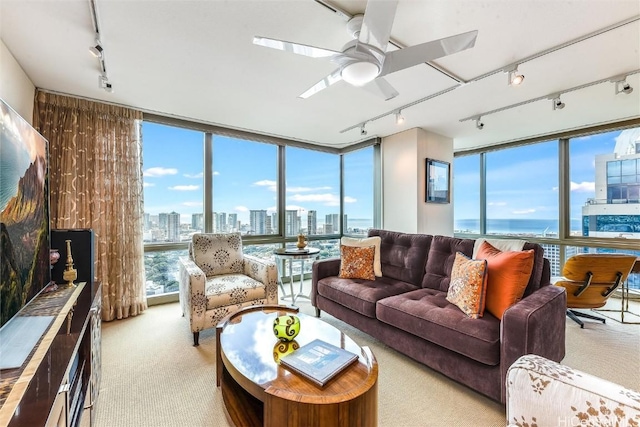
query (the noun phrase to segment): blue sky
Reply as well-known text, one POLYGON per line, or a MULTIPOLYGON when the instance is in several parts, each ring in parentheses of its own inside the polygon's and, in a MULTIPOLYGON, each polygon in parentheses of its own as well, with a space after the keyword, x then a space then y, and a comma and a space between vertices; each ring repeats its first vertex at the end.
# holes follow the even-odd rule
MULTIPOLYGON (((543 143, 492 152, 487 155, 487 218, 512 219, 558 219, 557 141, 543 143)), ((183 222, 189 222, 191 213, 202 212, 203 133, 145 122, 143 128, 145 211, 152 214, 175 211, 181 213, 183 222)), ((238 218, 243 222, 248 222, 248 210, 253 209, 267 209, 270 213, 276 210, 277 146, 214 136, 214 212, 238 213, 238 218)), ((325 214, 338 213, 339 193, 339 170, 338 157, 329 154, 296 148, 287 148, 287 208, 298 210, 304 221, 308 210, 317 210, 319 223, 323 223, 325 214)), ((594 197, 595 155, 612 153, 621 131, 573 139, 570 146, 571 215, 574 219, 580 217, 582 207, 588 198, 594 197)), ((372 184, 373 159, 371 149, 347 155, 345 159, 346 180, 345 185, 345 211, 350 219, 371 217, 373 203, 372 184)), ((477 218, 479 210, 478 156, 458 157, 453 164, 455 219, 477 218)), ((632 130, 622 134, 635 137, 632 130)))
MULTIPOLYGON (((191 213, 203 212, 203 133, 145 122, 143 126, 143 156, 145 211, 152 214, 175 211, 181 213, 181 222, 190 222, 191 213)), ((244 141, 215 135, 213 164, 214 172, 214 212, 238 213, 238 220, 247 223, 250 209, 265 209, 272 213, 276 210, 277 149, 274 145, 244 141)), ((309 210, 317 210, 318 224, 324 223, 324 215, 339 212, 339 157, 325 153, 297 148, 287 148, 286 164, 287 180, 287 209, 298 210, 304 220, 309 210)), ((370 218, 373 204, 372 184, 373 168, 371 149, 345 156, 350 171, 345 191, 346 211, 350 218, 370 218)))

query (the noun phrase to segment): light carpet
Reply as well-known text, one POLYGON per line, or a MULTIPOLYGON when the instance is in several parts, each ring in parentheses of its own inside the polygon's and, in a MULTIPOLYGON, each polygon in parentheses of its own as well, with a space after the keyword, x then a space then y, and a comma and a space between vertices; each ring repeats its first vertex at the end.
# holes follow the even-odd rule
MULTIPOLYGON (((229 426, 224 414, 222 396, 215 384, 215 329, 201 332, 199 347, 192 347, 192 334, 177 302, 153 307, 136 317, 102 324, 102 379, 96 412, 96 426, 101 427, 136 426, 229 426)), ((506 426, 504 407, 393 350, 364 333, 324 313, 322 319, 342 330, 360 345, 371 347, 379 365, 379 426, 506 426)), ((608 319, 606 325, 587 320, 584 330, 567 318, 567 355, 562 363, 633 389, 640 390, 640 325, 626 325, 608 319)), ((298 299, 301 312, 312 315, 313 309, 308 300, 298 299)))

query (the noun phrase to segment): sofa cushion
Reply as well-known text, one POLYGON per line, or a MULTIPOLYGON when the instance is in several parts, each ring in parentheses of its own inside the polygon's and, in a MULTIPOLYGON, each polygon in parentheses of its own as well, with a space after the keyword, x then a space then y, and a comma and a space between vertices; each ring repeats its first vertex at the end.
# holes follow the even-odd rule
POLYGON ((432 236, 421 234, 411 234, 375 229, 370 229, 368 236, 380 236, 381 240, 381 263, 384 276, 389 278, 419 286, 421 285, 432 236))
POLYGON ((339 276, 341 278, 363 279, 370 280, 375 280, 374 267, 375 246, 361 247, 354 247, 341 245, 341 260, 339 276))
POLYGON ((468 317, 476 319, 483 316, 485 305, 487 278, 487 261, 470 259, 463 254, 459 252, 456 255, 452 271, 451 282, 445 299, 460 308, 468 317))
POLYGON ((420 287, 434 289, 446 292, 449 288, 451 273, 457 251, 469 257, 472 255, 474 240, 470 239, 462 239, 444 236, 433 236, 423 277, 420 287))
POLYGON ((485 241, 481 245, 477 255, 479 259, 486 259, 488 267, 488 276, 486 310, 501 320, 504 311, 520 300, 523 295, 530 278, 533 265, 534 250, 520 251, 502 251, 485 241))
POLYGON ((524 251, 534 249, 534 260, 531 275, 523 296, 524 297, 528 296, 542 287, 551 284, 547 281, 542 281, 543 273, 549 272, 549 269, 545 269, 544 249, 539 244, 527 242, 523 248, 524 251))
POLYGON ((363 239, 347 237, 346 236, 341 238, 341 245, 359 247, 367 247, 372 245, 375 247, 374 262, 374 272, 375 276, 380 277, 382 276, 382 271, 380 257, 380 249, 381 239, 379 236, 375 236, 363 239))
POLYGON ((408 283, 385 277, 379 278, 374 281, 359 279, 344 279, 333 276, 324 278, 318 281, 317 286, 317 290, 318 294, 334 302, 351 309, 363 315, 371 318, 375 318, 376 312, 376 302, 380 299, 417 289, 418 287, 408 283))
POLYGON ((266 289, 264 284, 255 280, 252 278, 243 274, 225 274, 206 278, 205 288, 205 292, 207 300, 207 310, 234 305, 240 305, 246 302, 258 300, 266 298, 266 289))
POLYGON ((446 300, 446 292, 428 288, 423 288, 377 301, 376 315, 379 320, 383 322, 470 358, 484 364, 494 366, 500 364, 500 321, 489 313, 478 319, 471 319, 455 306, 446 300))

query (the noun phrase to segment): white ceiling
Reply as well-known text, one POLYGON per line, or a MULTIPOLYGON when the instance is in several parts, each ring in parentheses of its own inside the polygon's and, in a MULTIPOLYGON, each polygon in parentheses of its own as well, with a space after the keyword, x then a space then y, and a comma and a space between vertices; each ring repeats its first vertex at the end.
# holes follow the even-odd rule
MULTIPOLYGON (((614 83, 606 82, 564 94, 565 109, 553 111, 550 100, 544 99, 483 117, 484 131, 477 130, 474 121, 459 122, 465 118, 640 69, 640 1, 577 0, 399 1, 391 37, 406 47, 471 30, 480 30, 475 47, 434 62, 467 82, 621 21, 637 18, 630 23, 520 64, 519 69, 527 78, 520 87, 508 87, 506 73, 499 72, 463 85, 424 64, 385 77, 401 94, 388 102, 342 81, 307 99, 297 97, 336 67, 325 58, 314 59, 251 44, 254 34, 337 50, 350 40, 345 19, 314 0, 208 1, 96 0, 108 74, 116 92, 108 93, 98 88, 99 62, 87 52, 95 38, 88 0, 1 0, 0 5, 0 37, 36 87, 129 106, 160 114, 340 148, 375 136, 384 137, 416 126, 453 138, 456 151, 640 116, 640 74, 636 73, 626 79, 635 89, 631 95, 614 93, 614 83), (392 114, 367 123, 368 137, 360 136, 359 124, 450 88, 455 89, 402 110, 406 120, 403 126, 396 125, 392 114)), ((365 12, 366 1, 328 1, 350 15, 365 12)))

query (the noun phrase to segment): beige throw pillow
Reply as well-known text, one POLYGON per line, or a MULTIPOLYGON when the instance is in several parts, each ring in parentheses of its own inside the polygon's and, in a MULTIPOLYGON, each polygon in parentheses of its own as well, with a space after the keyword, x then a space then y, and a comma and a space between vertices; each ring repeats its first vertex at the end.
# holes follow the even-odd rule
POLYGON ((374 272, 375 276, 380 277, 382 276, 381 262, 380 257, 380 252, 381 238, 378 236, 371 237, 362 239, 346 237, 341 237, 341 245, 345 246, 356 247, 364 247, 373 246, 375 247, 374 260, 374 272))

